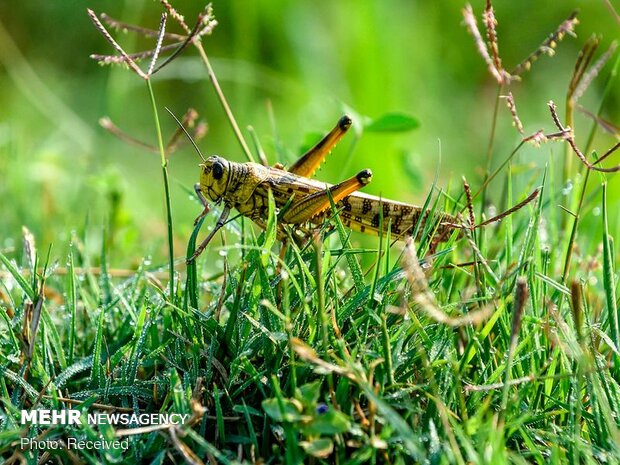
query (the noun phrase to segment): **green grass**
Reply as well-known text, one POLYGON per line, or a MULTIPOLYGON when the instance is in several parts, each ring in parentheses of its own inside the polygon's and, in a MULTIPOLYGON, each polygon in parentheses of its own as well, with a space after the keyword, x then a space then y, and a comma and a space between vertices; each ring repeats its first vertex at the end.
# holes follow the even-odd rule
MULTIPOLYGON (((520 143, 514 151, 492 152, 495 170, 474 185, 474 211, 491 215, 484 201, 499 196, 488 186, 500 184, 503 197, 495 202, 505 210, 541 186, 537 199, 502 221, 450 239, 429 253, 429 229, 419 228, 420 241, 406 246, 387 237, 366 239, 351 235, 336 216, 303 246, 291 243, 281 262, 275 228, 276 214, 272 205, 266 231, 259 231, 242 217, 231 222, 198 261, 188 266, 169 238, 167 259, 154 264, 139 247, 120 270, 109 265, 120 253, 107 228, 101 232, 99 253, 93 253, 87 226, 77 219, 66 255, 39 249, 25 233, 26 254, 13 249, 0 250, 0 457, 32 464, 55 458, 86 463, 282 463, 591 464, 620 462, 620 431, 618 422, 620 341, 617 288, 617 199, 610 198, 607 186, 617 181, 613 174, 573 172, 575 187, 567 192, 558 155, 565 156, 561 147, 544 166, 532 166, 519 158, 520 143), (40 427, 20 424, 20 410, 39 408, 63 409, 70 405, 85 412, 115 407, 131 412, 187 413, 188 424, 129 436, 130 450, 61 450, 51 453, 18 450, 21 437, 115 439, 114 427, 89 425, 40 427), (567 220, 558 203, 576 212, 567 220)), ((423 206, 457 213, 467 208, 458 183, 443 193, 434 181, 423 206)), ((166 159, 162 151, 164 217, 169 236, 174 231, 166 159)), ((199 222, 189 237, 185 257, 191 256, 206 227, 215 225, 216 213, 199 222)), ((374 119, 365 129, 393 132, 402 129, 403 116, 374 119)), ((156 122, 153 131, 163 145, 156 109, 162 107, 149 84, 156 122)), ((408 131, 415 129, 414 120, 405 118, 408 131)), ((497 102, 489 101, 489 116, 497 102)))

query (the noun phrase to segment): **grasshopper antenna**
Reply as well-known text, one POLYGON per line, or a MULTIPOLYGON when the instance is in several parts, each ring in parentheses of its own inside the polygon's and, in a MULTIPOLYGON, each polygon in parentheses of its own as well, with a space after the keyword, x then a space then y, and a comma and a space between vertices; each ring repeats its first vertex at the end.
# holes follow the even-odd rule
POLYGON ((206 160, 197 145, 194 140, 188 132, 184 125, 182 123, 168 107, 165 107, 166 110, 172 117, 176 122, 191 143, 203 162, 207 161, 206 160))

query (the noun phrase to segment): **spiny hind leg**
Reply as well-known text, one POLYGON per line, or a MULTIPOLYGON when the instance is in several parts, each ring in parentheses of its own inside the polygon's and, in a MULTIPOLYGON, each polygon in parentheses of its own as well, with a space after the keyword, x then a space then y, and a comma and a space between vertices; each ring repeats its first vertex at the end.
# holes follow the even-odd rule
POLYGON ((295 162, 287 171, 303 177, 311 177, 334 147, 345 134, 352 124, 350 116, 344 115, 338 122, 336 126, 313 147, 295 162))
POLYGON ((365 186, 371 181, 372 172, 367 169, 360 172, 355 176, 333 186, 306 196, 294 202, 282 217, 282 221, 289 224, 298 224, 307 222, 313 217, 327 210, 330 206, 330 195, 333 202, 337 203, 349 195, 365 186))

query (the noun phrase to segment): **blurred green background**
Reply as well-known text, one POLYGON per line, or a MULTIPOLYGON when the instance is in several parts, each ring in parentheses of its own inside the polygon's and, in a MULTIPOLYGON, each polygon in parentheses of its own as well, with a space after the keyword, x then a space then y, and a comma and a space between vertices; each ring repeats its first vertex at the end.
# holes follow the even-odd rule
MULTIPOLYGON (((369 167, 375 175, 368 192, 407 201, 423 202, 438 168, 441 186, 458 183, 465 174, 475 190, 480 185, 497 89, 462 22, 463 0, 435 1, 396 0, 319 2, 303 0, 217 1, 212 2, 219 25, 204 42, 216 73, 242 128, 253 125, 271 161, 292 161, 308 141, 331 128, 346 108, 371 119, 396 110, 413 116, 421 122, 418 130, 396 134, 363 134, 350 159, 346 159, 354 136, 348 135, 317 175, 330 183, 369 167)), ((162 9, 155 1, 33 1, 0 3, 0 250, 20 248, 21 225, 29 227, 43 249, 52 242, 57 255, 65 249, 73 231, 91 238, 90 246, 97 250, 103 224, 112 224, 116 249, 113 259, 118 265, 128 265, 148 254, 163 262, 166 241, 161 174, 158 156, 120 142, 99 127, 96 121, 105 114, 130 135, 155 144, 155 132, 145 83, 121 67, 101 67, 88 57, 92 53, 111 53, 111 49, 86 16, 86 6, 130 23, 156 28, 162 9)), ((592 33, 602 34, 600 53, 618 36, 620 29, 604 1, 498 0, 494 3, 499 25, 500 54, 509 71, 540 44, 575 8, 581 8, 576 38, 566 36, 553 58, 542 57, 522 81, 511 85, 527 134, 542 128, 553 131, 546 104, 553 98, 561 109, 578 50, 592 33)), ((194 49, 189 47, 183 56, 153 79, 166 135, 176 127, 162 108, 166 105, 178 115, 193 106, 209 124, 209 134, 199 143, 204 154, 216 153, 238 161, 245 161, 194 49)), ((200 207, 187 192, 198 179, 197 156, 188 146, 169 158, 177 256, 181 256, 200 207)), ((500 163, 520 141, 506 109, 501 106, 493 161, 500 163)), ((528 147, 518 154, 517 164, 544 164, 562 159, 564 145, 548 144, 539 149, 528 147)), ((603 115, 609 122, 620 120, 620 89, 617 85, 605 104, 603 115)), ((597 79, 580 102, 594 112, 598 107, 604 79, 597 79)), ((114 34, 129 52, 150 48, 150 42, 129 34, 114 34)), ((176 0, 175 5, 191 25, 204 3, 176 0)), ((591 122, 577 114, 577 139, 584 141, 591 122)), ((599 131, 598 150, 611 146, 615 139, 599 131)), ((479 16, 485 3, 475 0, 471 5, 479 16)), ((499 196, 502 186, 501 176, 493 185, 499 196)), ((612 197, 618 198, 617 183, 612 183, 612 197)), ((179 31, 171 20, 169 30, 179 31)))

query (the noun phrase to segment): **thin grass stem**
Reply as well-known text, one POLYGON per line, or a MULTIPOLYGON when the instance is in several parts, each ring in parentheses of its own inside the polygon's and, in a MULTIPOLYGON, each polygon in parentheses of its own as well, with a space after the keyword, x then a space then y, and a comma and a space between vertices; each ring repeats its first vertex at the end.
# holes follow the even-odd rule
POLYGON ((157 136, 157 141, 159 149, 160 155, 163 179, 166 214, 167 228, 169 275, 169 285, 170 301, 174 302, 174 291, 175 287, 174 278, 174 253, 173 224, 168 173, 168 164, 166 156, 160 121, 154 94, 150 79, 147 79, 146 81, 152 107, 153 114, 157 136))

